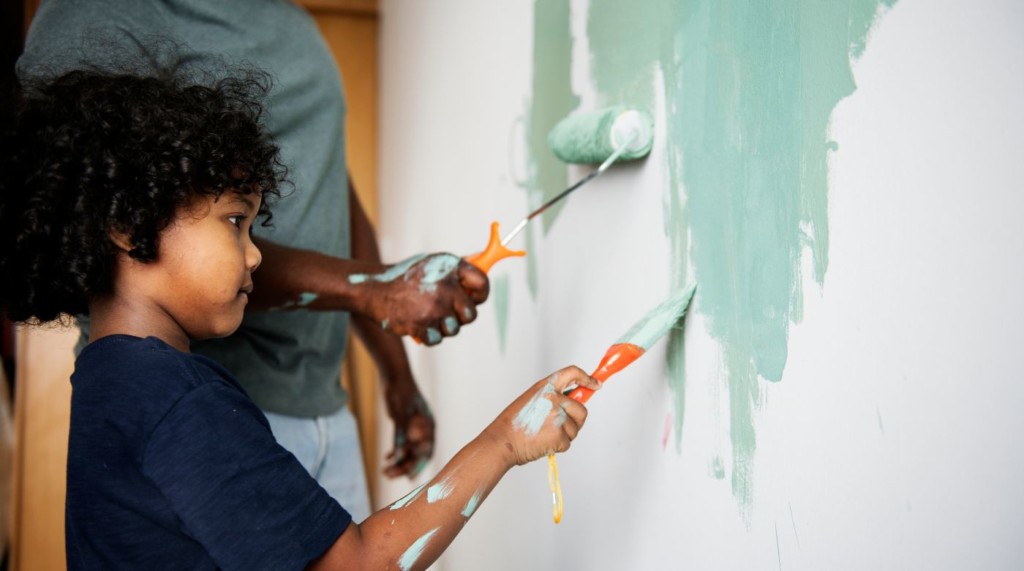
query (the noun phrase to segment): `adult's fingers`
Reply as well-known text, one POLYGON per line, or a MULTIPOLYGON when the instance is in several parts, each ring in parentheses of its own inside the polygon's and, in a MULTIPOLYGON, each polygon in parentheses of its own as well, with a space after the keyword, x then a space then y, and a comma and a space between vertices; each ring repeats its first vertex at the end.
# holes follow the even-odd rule
POLYGON ((477 316, 476 304, 466 296, 460 296, 454 300, 452 307, 456 317, 462 325, 473 322, 477 316))
POLYGON ((489 292, 489 281, 487 275, 477 267, 463 260, 462 260, 457 268, 460 284, 472 301, 477 304, 483 303, 488 298, 489 292))

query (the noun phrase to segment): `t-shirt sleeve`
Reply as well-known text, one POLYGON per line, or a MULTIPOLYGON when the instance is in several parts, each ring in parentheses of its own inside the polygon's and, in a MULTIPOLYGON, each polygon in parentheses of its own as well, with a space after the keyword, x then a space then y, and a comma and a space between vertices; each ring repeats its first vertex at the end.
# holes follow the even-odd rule
POLYGON ((48 76, 89 65, 102 65, 137 61, 142 46, 166 35, 166 24, 159 8, 134 9, 124 0, 90 0, 73 2, 43 2, 35 14, 26 39, 24 50, 17 63, 19 77, 48 76))
POLYGON ((144 471, 161 490, 182 522, 184 532, 203 545, 222 569, 300 569, 327 550, 351 522, 351 516, 323 490, 290 453, 276 443, 260 412, 242 392, 221 384, 206 384, 187 393, 159 423, 148 442, 143 460, 144 471))

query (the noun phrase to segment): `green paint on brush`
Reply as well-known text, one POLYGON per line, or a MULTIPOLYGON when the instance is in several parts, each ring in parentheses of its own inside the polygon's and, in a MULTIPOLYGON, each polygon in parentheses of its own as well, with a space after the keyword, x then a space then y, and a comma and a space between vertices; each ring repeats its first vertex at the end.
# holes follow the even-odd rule
POLYGON ((687 309, 696 290, 696 283, 677 290, 649 312, 631 327, 615 344, 629 343, 646 350, 659 340, 676 325, 687 309))
MULTIPOLYGON (((822 286, 828 265, 828 154, 839 147, 828 139, 829 120, 837 103, 855 90, 850 61, 863 52, 870 30, 882 6, 892 7, 896 0, 778 0, 770 3, 733 0, 658 0, 642 3, 590 0, 587 27, 592 59, 591 70, 601 105, 623 102, 638 105, 654 101, 654 70, 661 69, 669 178, 664 212, 675 287, 688 281, 688 267, 702 286, 699 310, 706 315, 710 334, 721 343, 728 387, 733 468, 731 481, 734 496, 749 523, 755 446, 754 414, 761 402, 759 380, 780 381, 787 361, 789 324, 802 318, 801 257, 809 250, 815 279, 822 286)), ((682 339, 676 334, 669 341, 669 383, 676 396, 676 443, 681 442, 685 381, 682 339)))
POLYGON ((506 344, 509 309, 509 278, 506 274, 491 280, 491 296, 495 310, 496 322, 498 330, 500 351, 505 354, 506 344))

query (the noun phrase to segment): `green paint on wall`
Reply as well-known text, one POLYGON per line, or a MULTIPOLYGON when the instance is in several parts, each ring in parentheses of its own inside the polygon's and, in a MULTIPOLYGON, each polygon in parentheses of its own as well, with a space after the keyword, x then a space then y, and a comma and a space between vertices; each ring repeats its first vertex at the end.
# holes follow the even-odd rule
POLYGON ((725 473, 724 465, 721 457, 716 455, 709 463, 708 468, 709 475, 715 479, 720 480, 724 479, 725 473))
MULTIPOLYGON (((528 209, 533 210, 568 187, 568 173, 566 165, 558 160, 548 148, 547 137, 552 127, 579 105, 579 98, 573 91, 571 83, 572 52, 573 40, 570 28, 570 0, 534 0, 534 28, 532 96, 525 122, 526 128, 527 179, 520 184, 527 193, 528 209)), ((527 255, 527 279, 532 298, 536 299, 539 281, 536 257, 527 255)), ((545 233, 550 229, 565 204, 561 203, 553 206, 541 215, 542 228, 545 233)), ((526 252, 532 252, 537 241, 534 227, 526 230, 526 252)))
MULTIPOLYGON (((787 360, 789 324, 802 319, 801 257, 808 252, 817 284, 823 285, 828 265, 828 158, 839 146, 828 138, 829 121, 836 104, 855 90, 850 60, 860 55, 881 6, 891 7, 896 0, 775 0, 767 3, 742 0, 656 0, 640 3, 591 0, 587 23, 591 74, 601 105, 625 103, 654 105, 656 74, 660 69, 668 179, 664 214, 671 255, 673 288, 693 279, 702 285, 694 308, 705 316, 711 335, 721 343, 728 391, 732 453, 731 489, 743 514, 749 518, 752 499, 754 456, 756 449, 755 412, 761 404, 760 380, 781 381, 787 360)), ((669 340, 669 382, 675 395, 676 445, 681 441, 685 384, 682 340, 677 334, 669 340)))
POLYGON ((506 345, 509 305, 509 277, 506 275, 496 277, 492 277, 490 283, 492 303, 495 310, 496 322, 498 330, 500 351, 504 354, 506 345))
MULTIPOLYGON (((529 159, 527 185, 531 208, 536 208, 568 187, 567 166, 557 159, 548 148, 547 137, 552 127, 579 105, 579 98, 573 91, 571 83, 572 52, 573 42, 570 30, 570 13, 569 0, 534 0, 534 32, 532 98, 526 125, 527 147, 529 159)), ((561 203, 552 207, 542 215, 544 232, 550 229, 565 203, 561 203)))

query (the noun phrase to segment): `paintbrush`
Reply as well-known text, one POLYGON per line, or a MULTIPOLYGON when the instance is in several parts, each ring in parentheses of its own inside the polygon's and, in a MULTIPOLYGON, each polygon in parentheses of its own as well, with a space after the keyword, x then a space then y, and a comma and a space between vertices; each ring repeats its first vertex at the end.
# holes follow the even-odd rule
MULTIPOLYGON (((640 357, 672 328, 684 314, 689 306, 695 291, 696 284, 691 284, 685 288, 675 292, 634 324, 632 328, 610 347, 591 376, 602 383, 614 374, 620 371, 640 357)), ((560 523, 563 513, 563 501, 555 453, 548 453, 549 464, 548 477, 552 493, 553 517, 555 524, 560 523)), ((568 397, 584 404, 593 395, 594 391, 584 387, 577 387, 568 393, 568 397)))
MULTIPOLYGON (((603 383, 610 377, 630 364, 642 355, 671 329, 685 313, 695 292, 696 284, 694 283, 674 293, 634 324, 632 328, 610 347, 591 376, 603 383)), ((570 397, 584 404, 595 391, 583 387, 578 387, 569 393, 570 397)))

